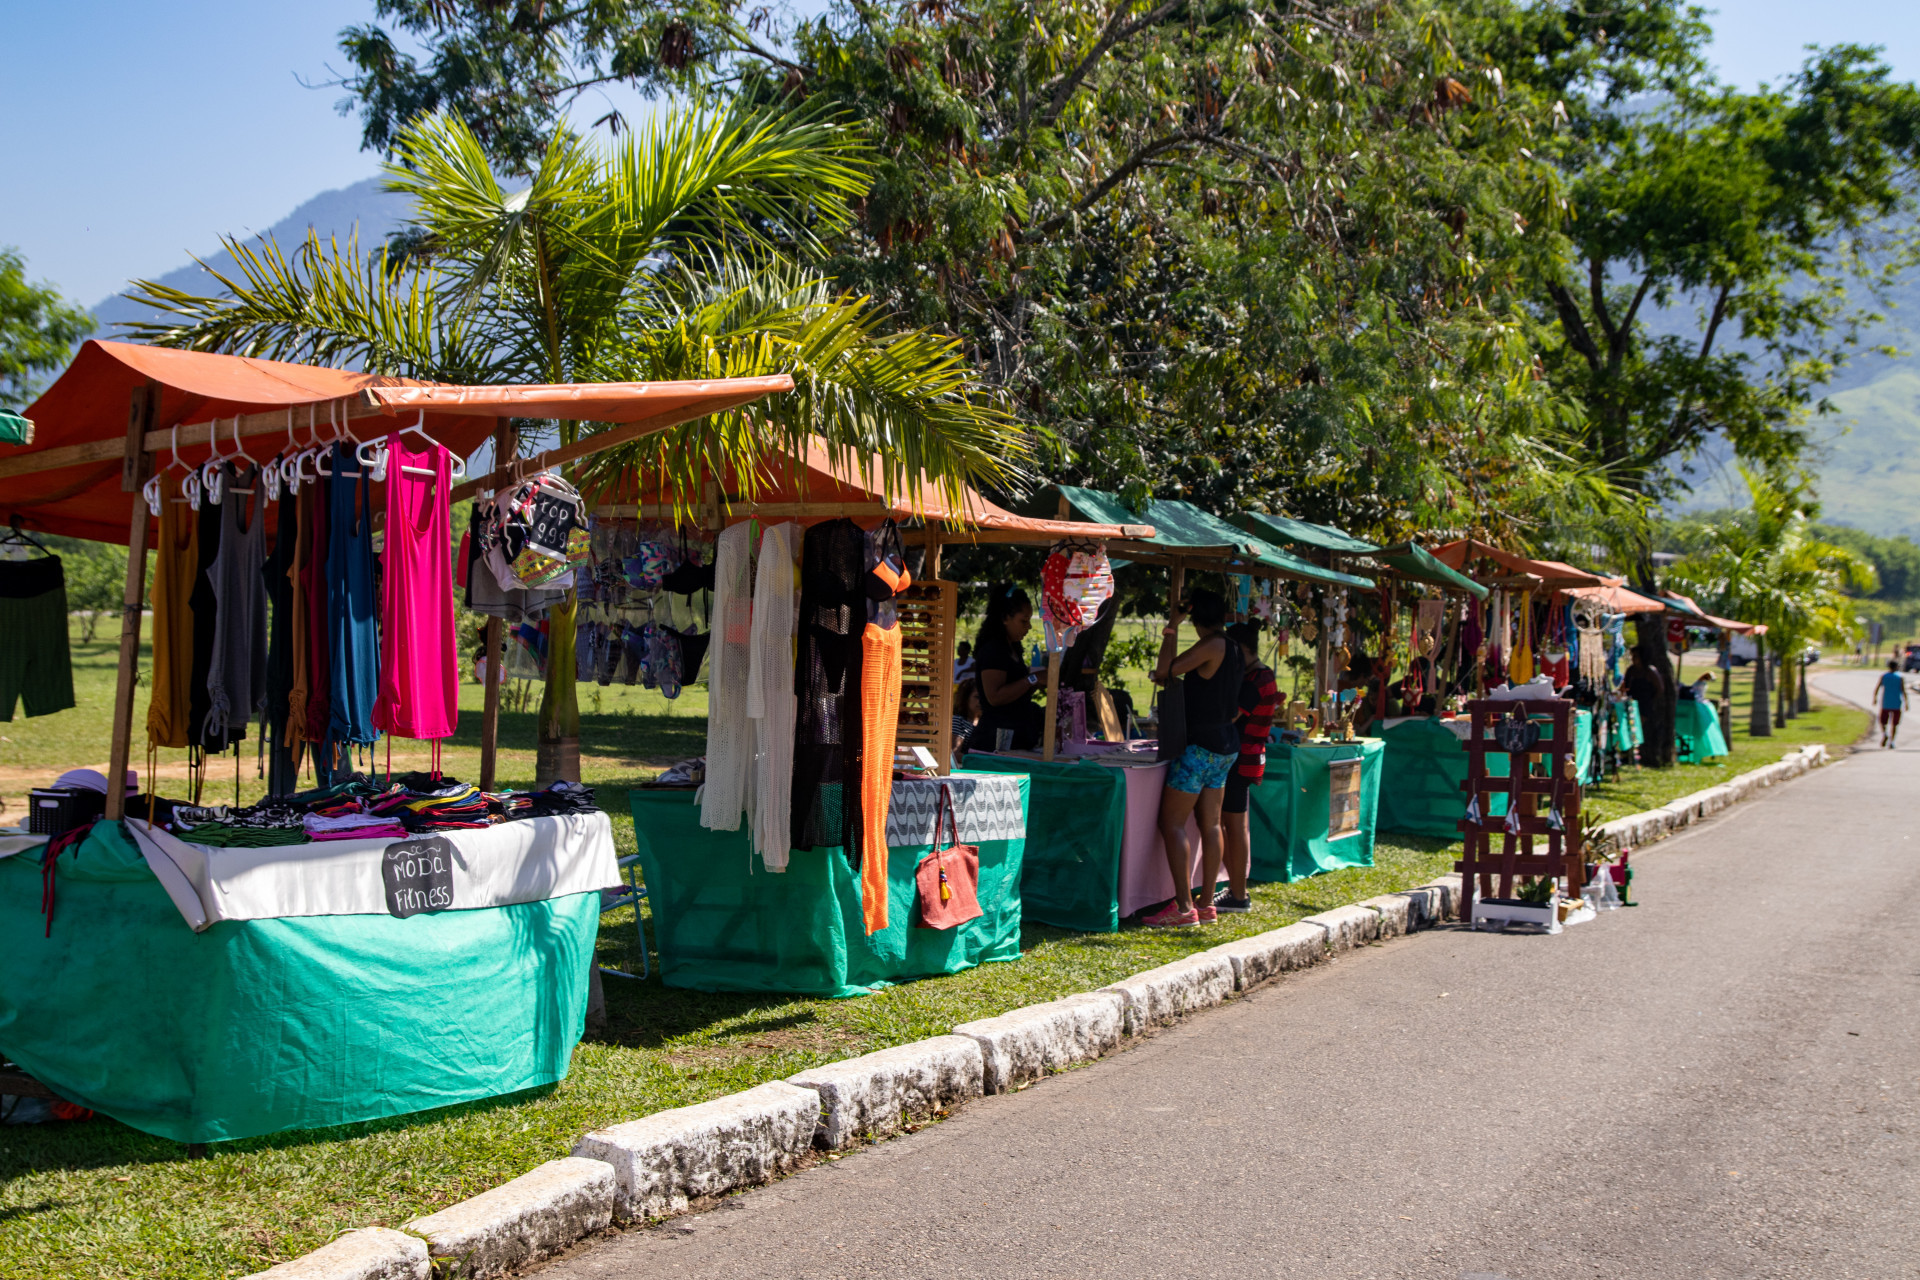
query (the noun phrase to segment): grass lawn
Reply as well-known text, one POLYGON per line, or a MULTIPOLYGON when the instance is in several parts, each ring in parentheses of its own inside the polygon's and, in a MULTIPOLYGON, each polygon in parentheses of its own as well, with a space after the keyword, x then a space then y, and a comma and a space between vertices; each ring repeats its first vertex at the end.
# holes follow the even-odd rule
MULTIPOLYGON (((347 1227, 398 1223, 491 1187, 561 1154, 588 1128, 714 1097, 824 1062, 949 1030, 952 1024, 1096 986, 1232 938, 1272 929, 1320 910, 1426 881, 1452 867, 1454 845, 1384 836, 1376 842, 1375 864, 1286 885, 1254 886, 1255 911, 1205 930, 1084 935, 1036 925, 1024 929, 1022 960, 902 985, 858 1000, 832 1001, 677 991, 652 982, 608 981, 609 1033, 577 1048, 570 1077, 554 1088, 380 1122, 216 1145, 207 1159, 188 1159, 185 1147, 106 1120, 0 1130, 0 1274, 46 1277, 233 1277, 310 1250, 347 1227)), ((622 850, 634 847, 624 788, 704 748, 704 693, 697 688, 673 704, 646 690, 601 689, 581 691, 583 773, 601 792, 622 850)), ((113 647, 99 643, 76 652, 77 710, 0 727, 0 792, 106 759, 113 647)), ((1766 739, 1749 741, 1738 714, 1732 764, 1634 771, 1589 793, 1606 818, 1658 804, 1773 759, 1802 741, 1846 745, 1864 731, 1864 712, 1826 706, 1766 739)), ((502 742, 529 745, 500 753, 503 781, 524 786, 532 776, 532 715, 503 715, 502 742)), ((446 754, 445 768, 470 779, 477 767, 478 688, 464 685, 462 733, 446 754)), ((599 937, 603 964, 637 971, 632 917, 610 917, 599 937)), ((260 793, 250 753, 241 772, 243 795, 260 793)))

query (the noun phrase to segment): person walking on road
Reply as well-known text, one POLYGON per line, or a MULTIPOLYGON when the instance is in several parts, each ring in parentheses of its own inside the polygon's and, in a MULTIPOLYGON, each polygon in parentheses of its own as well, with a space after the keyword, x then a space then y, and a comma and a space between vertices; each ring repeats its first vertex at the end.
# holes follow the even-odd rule
POLYGON ((1881 744, 1884 749, 1893 747, 1902 713, 1907 707, 1908 691, 1897 661, 1890 660, 1878 683, 1877 702, 1882 735, 1881 744))

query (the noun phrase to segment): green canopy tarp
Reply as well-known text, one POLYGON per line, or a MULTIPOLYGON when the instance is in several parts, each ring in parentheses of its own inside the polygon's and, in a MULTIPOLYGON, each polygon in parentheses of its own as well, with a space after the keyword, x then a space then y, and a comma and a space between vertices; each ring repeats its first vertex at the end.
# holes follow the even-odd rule
POLYGON ((597 891, 537 902, 411 916, 350 915, 221 922, 195 934, 119 823, 102 822, 57 862, 51 935, 43 915, 40 855, 27 852, 0 860, 0 948, 6 956, 0 990, 0 1051, 69 1100, 152 1134, 189 1144, 367 1121, 513 1093, 562 1080, 584 1025, 588 973, 601 910, 597 891))
POLYGON ((1386 564, 1404 577, 1463 592, 1484 600, 1490 593, 1489 589, 1443 563, 1416 543, 1410 541, 1393 547, 1383 548, 1373 554, 1373 558, 1386 564))
POLYGON ((1237 527, 1187 502, 1164 499, 1151 500, 1145 512, 1134 512, 1117 495, 1062 484, 1053 488, 1081 518, 1106 524, 1149 523, 1157 530, 1154 538, 1141 540, 1141 545, 1163 548, 1170 552, 1189 552, 1234 557, 1295 577, 1370 590, 1376 585, 1368 578, 1332 570, 1295 556, 1256 534, 1237 527))
POLYGON ((1285 546, 1301 547, 1347 555, 1368 555, 1380 549, 1375 544, 1359 539, 1336 528, 1270 513, 1246 512, 1233 517, 1234 523, 1270 541, 1285 546))
POLYGON ((1023 840, 982 841, 977 892, 983 915, 952 930, 917 928, 915 868, 931 846, 890 847, 888 861, 889 927, 869 936, 863 930, 859 872, 841 848, 794 850, 785 873, 768 873, 754 853, 749 830, 717 831, 702 828, 692 791, 661 789, 629 792, 663 980, 669 986, 705 991, 775 992, 836 997, 861 996, 895 981, 958 972, 984 962, 1020 959, 1021 887, 1023 840))

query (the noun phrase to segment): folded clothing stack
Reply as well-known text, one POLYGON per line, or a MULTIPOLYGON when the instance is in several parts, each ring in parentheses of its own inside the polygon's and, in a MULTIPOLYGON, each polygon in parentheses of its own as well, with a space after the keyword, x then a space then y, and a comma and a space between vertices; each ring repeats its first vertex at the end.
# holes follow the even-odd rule
POLYGON ((403 837, 408 833, 402 823, 391 817, 365 813, 343 813, 336 816, 311 813, 304 819, 304 829, 309 839, 317 841, 324 840, 389 838, 403 837))
POLYGON ((491 824, 489 804, 486 796, 473 786, 455 782, 427 790, 398 787, 367 802, 367 811, 396 819, 410 832, 483 828, 491 824))

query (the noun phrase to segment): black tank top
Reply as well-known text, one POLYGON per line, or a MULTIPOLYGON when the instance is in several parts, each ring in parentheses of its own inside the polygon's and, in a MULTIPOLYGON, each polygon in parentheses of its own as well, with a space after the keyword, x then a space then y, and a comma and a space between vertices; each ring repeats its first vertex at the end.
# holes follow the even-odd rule
POLYGON ((1226 651, 1213 677, 1203 677, 1197 669, 1186 673, 1183 679, 1187 743, 1217 754, 1232 754, 1238 751, 1239 741, 1233 723, 1238 707, 1238 692, 1243 676, 1244 661, 1240 646, 1222 636, 1226 651))

